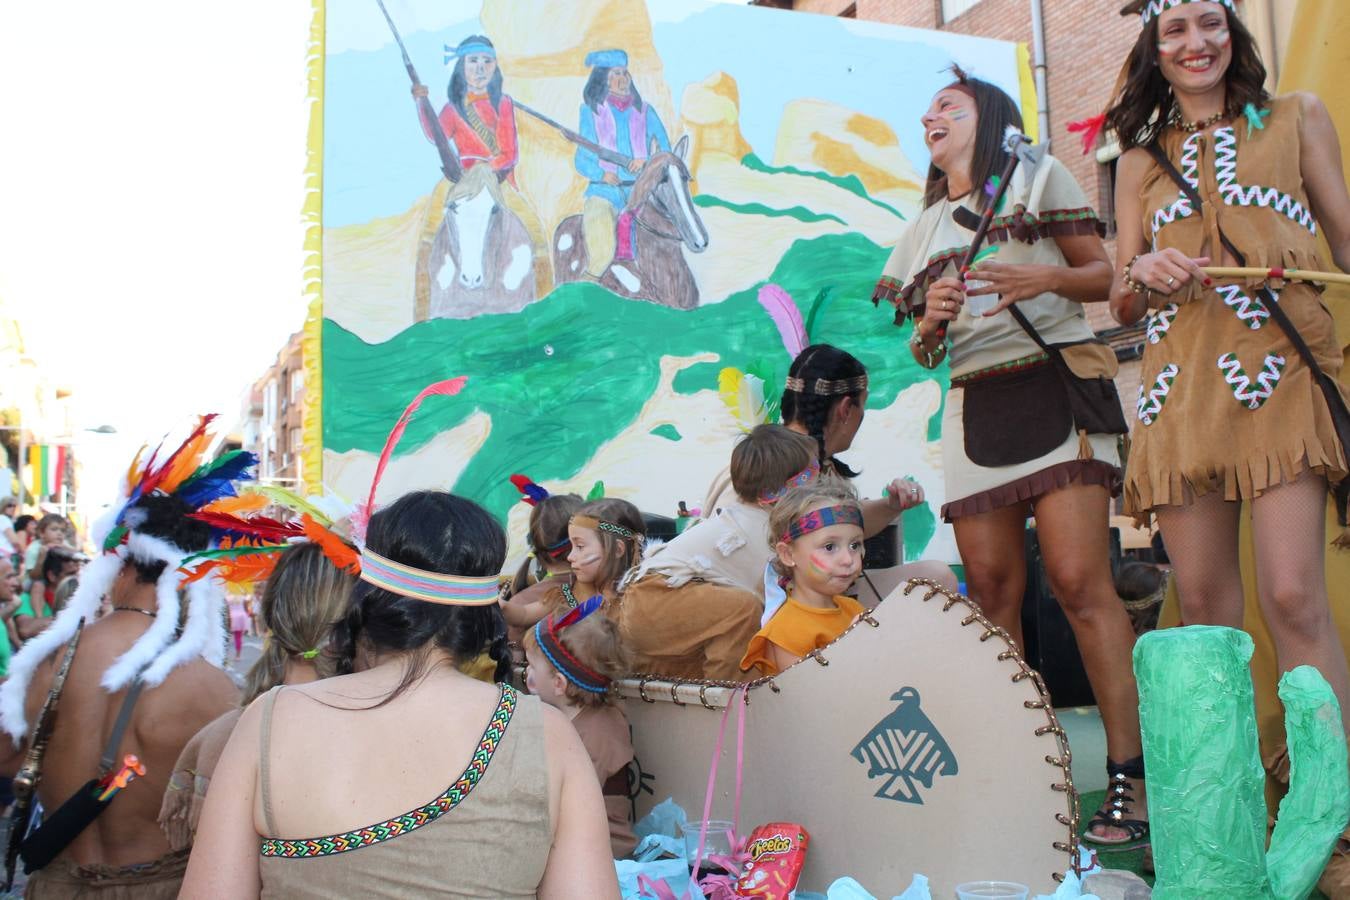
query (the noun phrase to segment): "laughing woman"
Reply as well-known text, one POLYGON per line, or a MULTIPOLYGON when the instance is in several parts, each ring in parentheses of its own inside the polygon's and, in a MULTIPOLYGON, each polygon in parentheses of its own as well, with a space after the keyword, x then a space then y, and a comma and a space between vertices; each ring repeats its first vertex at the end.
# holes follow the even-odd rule
POLYGON ((1259 602, 1273 638, 1280 672, 1305 663, 1319 668, 1347 710, 1350 688, 1344 653, 1331 619, 1325 575, 1325 498, 1329 485, 1345 477, 1348 464, 1328 406, 1343 399, 1319 389, 1317 368, 1334 380, 1343 360, 1330 315, 1313 283, 1259 278, 1210 278, 1202 265, 1320 269, 1316 231, 1320 224, 1337 266, 1350 269, 1350 207, 1336 132, 1323 102, 1309 93, 1270 98, 1263 87, 1267 72, 1231 1, 1152 0, 1131 4, 1145 26, 1125 65, 1121 90, 1105 118, 1126 151, 1118 163, 1119 274, 1111 304, 1118 321, 1132 324, 1151 310, 1142 367, 1143 383, 1125 487, 1126 512, 1156 515, 1172 560, 1185 622, 1242 628, 1244 601, 1238 538, 1242 501, 1250 502, 1259 602))
POLYGON ((989 233, 989 252, 964 282, 957 271, 1008 157, 1003 148, 1005 130, 1023 125, 1012 99, 998 88, 956 70, 957 80, 936 94, 922 122, 932 161, 922 214, 899 239, 874 298, 890 300, 897 307, 896 322, 915 319, 910 348, 919 364, 934 369, 949 355, 952 378, 943 420, 942 445, 947 498, 942 517, 952 524, 972 595, 990 619, 1021 645, 1020 609, 1026 581, 1024 528, 1033 512, 1050 585, 1073 629, 1104 721, 1115 804, 1100 811, 1089 825, 1088 839, 1111 845, 1137 844, 1147 838, 1136 690, 1130 658, 1134 634, 1112 585, 1108 562, 1108 503, 1120 477, 1116 435, 1126 429, 1113 386, 1115 356, 1094 338, 1082 304, 1106 299, 1112 274, 1093 214, 1079 186, 1061 163, 1047 156, 1018 167, 989 233))

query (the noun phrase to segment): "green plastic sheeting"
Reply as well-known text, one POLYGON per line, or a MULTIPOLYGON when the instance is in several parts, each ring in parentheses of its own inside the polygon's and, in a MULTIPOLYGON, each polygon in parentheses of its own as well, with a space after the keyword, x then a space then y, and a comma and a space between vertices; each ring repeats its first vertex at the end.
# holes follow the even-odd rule
POLYGON ((1159 900, 1222 897, 1231 900, 1295 900, 1308 896, 1350 814, 1350 777, 1339 706, 1327 682, 1311 667, 1298 667, 1280 681, 1280 696, 1286 706, 1292 787, 1281 807, 1269 854, 1265 846, 1267 816, 1249 663, 1254 646, 1247 633, 1222 627, 1190 626, 1152 632, 1139 639, 1134 652, 1157 879, 1153 896, 1159 900))

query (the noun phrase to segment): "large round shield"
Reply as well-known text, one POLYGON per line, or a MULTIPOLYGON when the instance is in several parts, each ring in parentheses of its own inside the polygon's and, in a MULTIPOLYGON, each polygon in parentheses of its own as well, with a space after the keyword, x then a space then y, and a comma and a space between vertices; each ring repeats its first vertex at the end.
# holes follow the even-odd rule
MULTIPOLYGON (((746 695, 741 835, 766 822, 801 823, 811 836, 801 887, 822 892, 837 877, 851 875, 879 897, 902 892, 916 872, 928 876, 935 897, 952 896, 955 884, 980 878, 1019 881, 1047 893, 1076 857, 1078 815, 1067 743, 1040 681, 1000 630, 994 628, 971 601, 926 582, 907 582, 891 590, 882 573, 870 573, 875 590, 889 596, 834 643, 773 678, 751 683, 746 695)), ((637 814, 670 796, 695 820, 701 817, 714 749, 733 690, 723 684, 636 677, 620 683, 624 709, 632 725, 637 762, 652 793, 642 793, 637 814)), ((712 810, 713 818, 732 818, 736 779, 737 711, 733 706, 723 742, 712 810)))

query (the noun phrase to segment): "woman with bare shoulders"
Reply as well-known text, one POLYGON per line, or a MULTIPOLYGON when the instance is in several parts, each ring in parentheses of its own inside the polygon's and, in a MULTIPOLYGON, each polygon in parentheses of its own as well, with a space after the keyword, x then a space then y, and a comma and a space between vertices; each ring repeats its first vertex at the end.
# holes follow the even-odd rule
POLYGON ((1242 628, 1244 605, 1238 538, 1242 502, 1251 504, 1259 602, 1271 632, 1280 672, 1304 664, 1315 666, 1333 687, 1344 715, 1350 700, 1350 682, 1343 648, 1331 619, 1324 566, 1326 493, 1347 474, 1347 460, 1313 366, 1334 380, 1342 364, 1341 347, 1317 285, 1293 279, 1210 277, 1202 266, 1321 269, 1316 236, 1319 224, 1339 268, 1350 268, 1350 208, 1337 135, 1323 102, 1309 93, 1270 98, 1263 86, 1266 74, 1255 44, 1229 0, 1155 0, 1136 4, 1145 26, 1125 65, 1121 90, 1105 117, 1125 151, 1117 167, 1118 270, 1111 303, 1117 320, 1129 324, 1149 315, 1137 419, 1125 483, 1126 512, 1157 517, 1170 556, 1185 622, 1242 628), (1280 312, 1308 349, 1305 357, 1274 313, 1280 312))
POLYGON ((576 733, 560 713, 505 685, 489 685, 461 673, 454 664, 489 650, 500 663, 505 660, 504 628, 495 599, 507 543, 501 527, 478 505, 441 491, 408 494, 372 516, 361 558, 362 572, 349 617, 348 661, 359 651, 369 667, 357 673, 270 691, 245 711, 216 770, 183 889, 182 897, 403 897, 435 894, 454 897, 618 897, 605 810, 593 767, 576 733))

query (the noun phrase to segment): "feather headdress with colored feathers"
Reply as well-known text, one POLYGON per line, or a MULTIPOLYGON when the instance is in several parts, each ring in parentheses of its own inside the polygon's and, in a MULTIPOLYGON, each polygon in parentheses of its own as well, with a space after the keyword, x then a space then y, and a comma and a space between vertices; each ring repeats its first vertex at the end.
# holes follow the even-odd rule
POLYGON ((212 460, 207 457, 214 439, 207 430, 216 416, 204 414, 186 439, 168 455, 162 455, 163 444, 143 459, 144 449, 136 456, 126 474, 121 497, 91 528, 91 539, 104 551, 83 570, 78 589, 44 632, 26 643, 11 660, 8 679, 0 688, 0 727, 17 742, 27 735, 28 724, 23 706, 35 667, 70 640, 82 620, 94 621, 101 601, 127 562, 164 563, 164 569, 156 584, 156 609, 153 623, 102 675, 102 686, 111 693, 121 690, 138 677, 149 686, 159 685, 175 667, 199 656, 216 665, 223 663, 223 597, 217 584, 204 580, 184 585, 188 610, 181 629, 180 568, 190 552, 160 537, 137 530, 145 518, 137 504, 151 496, 174 496, 192 511, 236 494, 236 482, 245 478, 257 459, 250 453, 234 450, 212 460))

